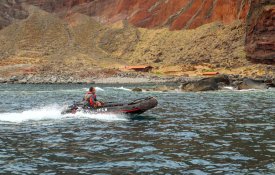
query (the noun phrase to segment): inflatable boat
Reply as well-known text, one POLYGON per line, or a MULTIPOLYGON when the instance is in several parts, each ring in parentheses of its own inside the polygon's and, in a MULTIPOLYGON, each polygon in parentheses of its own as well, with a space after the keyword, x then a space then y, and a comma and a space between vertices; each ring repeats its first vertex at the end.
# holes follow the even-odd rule
POLYGON ((107 102, 104 102, 104 105, 100 107, 94 108, 84 107, 84 103, 82 102, 74 103, 74 104, 67 107, 60 113, 64 114, 74 114, 79 111, 84 112, 95 114, 100 113, 120 113, 129 115, 138 114, 144 113, 144 112, 157 106, 158 102, 155 97, 147 97, 145 98, 137 99, 128 103, 107 102))

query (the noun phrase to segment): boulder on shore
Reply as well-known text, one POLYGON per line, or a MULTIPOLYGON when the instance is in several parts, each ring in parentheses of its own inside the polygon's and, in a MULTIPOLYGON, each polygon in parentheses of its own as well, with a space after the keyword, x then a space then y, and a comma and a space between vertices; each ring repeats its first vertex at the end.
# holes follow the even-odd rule
POLYGON ((268 89, 268 87, 264 82, 264 81, 259 80, 255 80, 248 78, 244 78, 242 82, 238 85, 238 90, 251 89, 268 89))
POLYGON ((229 77, 226 75, 221 75, 214 77, 204 78, 200 80, 193 82, 188 82, 181 85, 180 88, 183 91, 189 91, 193 92, 204 91, 211 91, 218 90, 221 84, 225 85, 229 85, 230 84, 229 77))
POLYGON ((0 78, 0 83, 7 83, 7 80, 3 78, 0 78))
POLYGON ((132 91, 137 92, 142 92, 142 89, 140 88, 135 88, 133 89, 132 90, 132 91))

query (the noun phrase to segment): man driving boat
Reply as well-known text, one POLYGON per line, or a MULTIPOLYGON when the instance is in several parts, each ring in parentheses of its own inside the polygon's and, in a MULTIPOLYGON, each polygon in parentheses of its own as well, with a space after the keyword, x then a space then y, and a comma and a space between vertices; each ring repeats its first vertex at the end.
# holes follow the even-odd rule
POLYGON ((104 104, 103 103, 97 100, 96 95, 96 89, 94 87, 90 87, 88 92, 85 95, 83 99, 84 103, 85 101, 85 106, 87 105, 88 107, 95 108, 100 107, 104 104))

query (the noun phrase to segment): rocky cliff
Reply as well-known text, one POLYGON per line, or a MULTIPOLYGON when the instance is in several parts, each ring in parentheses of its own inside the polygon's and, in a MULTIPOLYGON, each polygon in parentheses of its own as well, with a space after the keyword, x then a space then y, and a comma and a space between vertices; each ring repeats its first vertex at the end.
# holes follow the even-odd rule
POLYGON ((275 0, 254 0, 251 7, 247 20, 246 43, 246 47, 247 55, 248 59, 254 62, 265 63, 275 63, 275 0))
POLYGON ((194 74, 212 70, 245 75, 253 75, 274 74, 274 67, 268 68, 262 65, 251 64, 246 57, 253 61, 273 63, 274 57, 274 15, 273 1, 248 0, 154 0, 34 0, 1 0, 0 5, 0 64, 1 68, 0 76, 11 76, 17 73, 25 75, 38 73, 46 75, 50 74, 73 75, 80 77, 86 77, 104 68, 116 68, 129 64, 150 64, 156 68, 156 72, 176 74, 194 74), (189 29, 187 30, 174 30, 176 29, 189 29))
POLYGON ((216 21, 221 21, 228 24, 237 19, 244 19, 246 16, 250 5, 249 0, 229 0, 225 1, 217 0, 130 0, 75 0, 31 0, 27 0, 29 4, 36 5, 49 12, 56 12, 62 15, 70 13, 82 13, 93 17, 99 21, 105 23, 112 23, 121 20, 127 19, 132 24, 138 27, 150 28, 161 27, 167 27, 171 29, 195 28, 204 24, 216 21))
POLYGON ((227 24, 232 22, 237 19, 245 19, 250 5, 249 0, 229 0, 225 1, 217 0, 144 0, 85 0, 10 0, 3 0, 1 9, 2 13, 1 16, 5 18, 5 22, 2 22, 2 26, 11 21, 9 18, 25 18, 26 16, 25 12, 22 13, 20 5, 24 2, 37 6, 49 12, 54 12, 64 17, 73 13, 80 13, 94 17, 97 20, 102 23, 113 23, 122 20, 127 20, 132 24, 138 27, 150 28, 163 27, 167 27, 173 30, 176 29, 182 29, 195 28, 204 24, 216 21, 221 21, 227 24), (7 13, 10 17, 5 16, 7 13))

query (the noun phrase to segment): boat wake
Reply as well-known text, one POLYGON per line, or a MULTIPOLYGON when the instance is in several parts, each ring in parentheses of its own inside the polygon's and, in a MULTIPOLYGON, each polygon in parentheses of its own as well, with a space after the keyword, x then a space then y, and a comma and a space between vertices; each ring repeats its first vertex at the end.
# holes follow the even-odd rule
POLYGON ((75 114, 70 114, 62 115, 61 112, 63 108, 61 106, 57 105, 52 105, 44 107, 40 108, 37 108, 20 112, 2 113, 0 113, 0 121, 2 122, 6 122, 19 123, 27 121, 32 121, 51 120, 55 120, 72 119, 76 118, 77 119, 91 119, 98 120, 106 122, 121 121, 126 121, 127 117, 123 115, 113 114, 91 114, 82 112, 78 112, 75 114))

